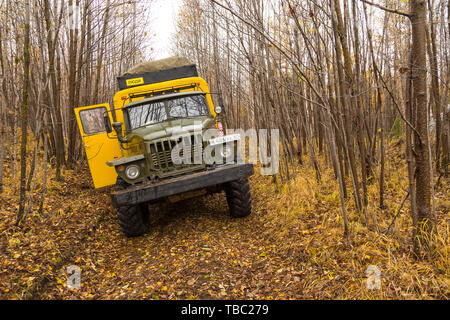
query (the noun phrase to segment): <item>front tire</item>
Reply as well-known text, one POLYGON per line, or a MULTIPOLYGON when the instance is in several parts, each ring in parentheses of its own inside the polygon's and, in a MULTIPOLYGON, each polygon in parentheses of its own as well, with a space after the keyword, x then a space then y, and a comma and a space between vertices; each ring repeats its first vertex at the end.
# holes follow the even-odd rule
MULTIPOLYGON (((128 237, 133 237, 140 236, 148 232, 149 226, 149 213, 148 204, 145 203, 143 204, 128 206, 124 206, 117 208, 119 224, 121 228, 123 233, 128 237)), ((129 185, 122 179, 118 177, 116 183, 115 191, 125 190, 129 185)))
POLYGON ((128 237, 133 237, 140 236, 148 232, 149 225, 148 220, 148 207, 146 211, 143 205, 135 205, 133 206, 127 206, 121 207, 117 209, 118 215, 119 224, 121 228, 123 233, 128 237))
POLYGON ((240 218, 248 216, 251 212, 252 206, 252 201, 251 197, 250 186, 247 178, 243 178, 227 183, 225 188, 226 196, 230 212, 230 215, 234 218, 240 218))

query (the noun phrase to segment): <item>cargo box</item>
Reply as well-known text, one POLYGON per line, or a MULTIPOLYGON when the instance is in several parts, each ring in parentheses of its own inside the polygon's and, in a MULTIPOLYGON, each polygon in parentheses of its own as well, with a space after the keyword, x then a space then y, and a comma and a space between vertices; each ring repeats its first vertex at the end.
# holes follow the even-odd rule
POLYGON ((164 70, 158 70, 150 72, 145 72, 137 74, 128 74, 117 77, 118 82, 119 90, 123 90, 128 88, 150 84, 167 81, 183 78, 192 77, 198 77, 197 69, 195 64, 191 65, 176 67, 164 70))

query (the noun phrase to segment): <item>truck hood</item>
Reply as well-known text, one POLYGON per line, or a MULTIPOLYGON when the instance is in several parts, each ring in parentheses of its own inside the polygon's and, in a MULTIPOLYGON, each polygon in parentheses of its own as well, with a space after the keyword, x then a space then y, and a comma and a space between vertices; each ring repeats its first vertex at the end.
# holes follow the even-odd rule
POLYGON ((211 128, 214 123, 214 119, 210 117, 203 117, 187 118, 172 120, 168 121, 151 125, 134 130, 129 135, 130 139, 133 136, 138 136, 145 141, 150 141, 162 139, 167 138, 174 136, 179 136, 187 133, 198 132, 202 132, 207 129, 211 128))

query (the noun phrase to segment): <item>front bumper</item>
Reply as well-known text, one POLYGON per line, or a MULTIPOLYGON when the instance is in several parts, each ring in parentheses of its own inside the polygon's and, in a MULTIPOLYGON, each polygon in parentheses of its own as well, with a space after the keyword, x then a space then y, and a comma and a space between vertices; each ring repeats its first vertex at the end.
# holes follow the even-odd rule
POLYGON ((246 178, 254 174, 253 164, 233 164, 218 167, 213 170, 202 171, 170 179, 165 180, 155 183, 149 183, 135 186, 119 191, 111 193, 112 204, 116 207, 135 205, 186 192, 221 184, 242 178, 246 178))

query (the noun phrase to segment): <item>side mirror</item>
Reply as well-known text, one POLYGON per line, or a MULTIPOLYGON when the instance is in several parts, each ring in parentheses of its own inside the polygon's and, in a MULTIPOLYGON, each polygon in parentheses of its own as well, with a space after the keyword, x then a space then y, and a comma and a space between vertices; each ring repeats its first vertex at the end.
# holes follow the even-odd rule
POLYGON ((107 113, 104 116, 104 121, 105 129, 108 134, 112 132, 112 129, 110 119, 107 113))
POLYGON ((225 110, 223 99, 220 96, 219 98, 218 105, 215 109, 216 114, 225 113, 226 113, 225 110))
POLYGON ((118 136, 122 134, 122 124, 123 126, 122 122, 114 122, 112 125, 114 129, 118 136))
POLYGON ((129 142, 128 139, 124 138, 122 134, 122 127, 123 123, 121 122, 114 122, 112 125, 117 135, 118 140, 122 143, 126 143, 129 142))

